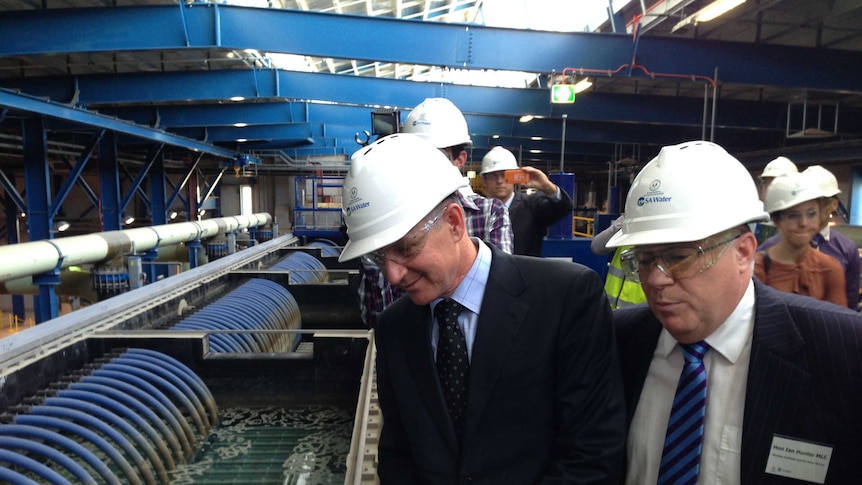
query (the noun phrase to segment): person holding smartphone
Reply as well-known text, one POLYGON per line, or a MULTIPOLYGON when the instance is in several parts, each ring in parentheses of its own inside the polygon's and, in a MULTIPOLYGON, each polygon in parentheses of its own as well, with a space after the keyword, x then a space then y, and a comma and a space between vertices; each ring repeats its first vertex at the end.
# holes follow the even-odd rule
POLYGON ((549 180, 546 174, 539 169, 529 166, 519 167, 513 154, 503 147, 495 146, 483 158, 480 174, 489 197, 493 197, 503 202, 508 207, 514 238, 514 254, 541 256, 542 242, 547 233, 548 227, 566 216, 571 216, 573 209, 572 199, 565 191, 549 180), (536 189, 535 193, 527 195, 515 189, 515 185, 536 189))

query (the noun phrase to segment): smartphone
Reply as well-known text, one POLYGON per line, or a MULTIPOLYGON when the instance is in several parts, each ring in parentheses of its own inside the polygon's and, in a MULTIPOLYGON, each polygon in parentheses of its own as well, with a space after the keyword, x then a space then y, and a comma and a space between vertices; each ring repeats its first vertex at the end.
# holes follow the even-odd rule
POLYGON ((523 184, 529 182, 529 174, 522 169, 514 169, 510 170, 505 170, 504 175, 505 180, 507 183, 518 184, 523 184))

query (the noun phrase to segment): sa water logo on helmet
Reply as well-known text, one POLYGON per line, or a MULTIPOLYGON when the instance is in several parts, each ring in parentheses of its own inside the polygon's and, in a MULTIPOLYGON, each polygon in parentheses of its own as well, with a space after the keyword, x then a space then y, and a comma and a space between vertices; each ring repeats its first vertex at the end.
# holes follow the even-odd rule
POLYGON ((639 197, 637 201, 638 206, 642 206, 649 203, 664 202, 670 202, 672 198, 668 196, 663 196, 659 190, 661 186, 661 182, 658 178, 649 183, 647 195, 639 197))

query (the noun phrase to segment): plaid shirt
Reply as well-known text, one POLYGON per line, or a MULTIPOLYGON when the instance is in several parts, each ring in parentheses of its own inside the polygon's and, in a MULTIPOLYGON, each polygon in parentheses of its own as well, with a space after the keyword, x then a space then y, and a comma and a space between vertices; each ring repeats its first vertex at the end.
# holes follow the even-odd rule
MULTIPOLYGON (((467 231, 470 236, 480 238, 506 252, 511 254, 513 250, 513 235, 507 208, 502 202, 495 198, 485 198, 474 193, 466 196, 459 191, 459 198, 465 213, 467 231)), ((403 290, 388 283, 378 268, 368 264, 363 260, 360 266, 359 298, 360 310, 363 320, 368 327, 373 328, 380 312, 405 293, 403 290)))

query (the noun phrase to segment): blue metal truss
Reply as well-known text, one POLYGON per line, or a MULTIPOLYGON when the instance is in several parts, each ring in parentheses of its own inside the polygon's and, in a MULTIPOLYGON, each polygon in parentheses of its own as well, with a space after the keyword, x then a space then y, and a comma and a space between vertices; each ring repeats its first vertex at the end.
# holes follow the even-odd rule
POLYGON ((613 71, 632 64, 632 60, 654 73, 673 73, 712 77, 717 68, 724 82, 810 89, 857 91, 862 83, 862 72, 854 67, 862 64, 862 52, 832 50, 827 57, 818 49, 769 45, 651 37, 640 37, 636 44, 630 35, 605 33, 560 33, 496 28, 472 25, 331 14, 279 9, 261 9, 206 3, 189 7, 167 6, 31 10, 7 13, 0 18, 0 56, 92 52, 192 49, 254 49, 262 52, 285 53, 347 59, 368 59, 377 61, 477 69, 498 69, 542 73, 559 72, 565 67, 613 71))

